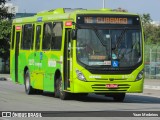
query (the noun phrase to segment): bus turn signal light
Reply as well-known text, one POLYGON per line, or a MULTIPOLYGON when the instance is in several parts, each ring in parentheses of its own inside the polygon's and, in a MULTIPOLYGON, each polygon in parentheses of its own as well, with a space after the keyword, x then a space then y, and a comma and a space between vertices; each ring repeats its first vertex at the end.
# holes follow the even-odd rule
POLYGON ((21 30, 21 26, 16 26, 16 30, 21 30))
POLYGON ((66 21, 65 24, 65 26, 72 26, 72 21, 66 21))

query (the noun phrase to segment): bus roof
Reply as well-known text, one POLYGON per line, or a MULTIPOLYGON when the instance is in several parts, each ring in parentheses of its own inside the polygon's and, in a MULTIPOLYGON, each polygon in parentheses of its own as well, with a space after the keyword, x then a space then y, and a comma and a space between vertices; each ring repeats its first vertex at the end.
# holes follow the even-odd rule
POLYGON ((138 15, 136 14, 125 12, 121 12, 114 10, 110 9, 106 8, 108 9, 91 10, 84 9, 80 8, 70 9, 72 8, 58 8, 56 9, 47 11, 43 11, 38 13, 35 15, 31 17, 18 18, 13 20, 13 24, 23 23, 38 22, 46 21, 57 20, 62 20, 75 19, 75 15, 80 14, 113 14, 117 15, 115 14, 128 15, 138 15))

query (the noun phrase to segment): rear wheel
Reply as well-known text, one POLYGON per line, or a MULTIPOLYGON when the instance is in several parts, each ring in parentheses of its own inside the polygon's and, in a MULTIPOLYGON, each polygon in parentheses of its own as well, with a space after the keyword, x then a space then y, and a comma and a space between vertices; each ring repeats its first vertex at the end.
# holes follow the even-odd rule
POLYGON ((28 94, 34 94, 35 93, 35 89, 33 88, 32 87, 30 83, 30 74, 28 69, 25 74, 25 78, 24 76, 25 82, 25 90, 26 94, 30 95, 28 94))
POLYGON ((114 101, 119 102, 123 102, 125 98, 125 93, 117 93, 113 95, 113 97, 114 101))

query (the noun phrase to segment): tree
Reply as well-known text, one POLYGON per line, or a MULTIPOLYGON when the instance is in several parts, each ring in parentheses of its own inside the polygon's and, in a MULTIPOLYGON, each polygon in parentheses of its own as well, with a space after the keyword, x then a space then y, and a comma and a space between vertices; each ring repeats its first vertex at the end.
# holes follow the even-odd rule
POLYGON ((10 20, 13 16, 13 14, 12 13, 8 13, 7 10, 6 6, 5 8, 5 4, 7 1, 11 1, 9 0, 0 0, 0 20, 3 19, 9 18, 10 20))
POLYGON ((142 17, 141 18, 143 26, 145 36, 145 40, 147 44, 156 44, 160 43, 160 26, 159 26, 152 24, 153 20, 151 19, 150 14, 144 14, 140 16, 142 17))
POLYGON ((7 60, 9 57, 9 48, 10 44, 8 43, 10 43, 10 39, 11 27, 11 21, 7 20, 1 20, 0 23, 0 56, 5 60, 7 60))
POLYGON ((141 17, 143 25, 145 25, 145 26, 149 24, 151 24, 152 20, 149 13, 141 15, 141 17))
POLYGON ((0 56, 3 60, 6 66, 6 62, 9 58, 10 39, 11 27, 11 19, 13 15, 12 14, 7 12, 7 8, 4 7, 6 6, 4 6, 7 1, 10 1, 8 0, 0 0, 0 56))

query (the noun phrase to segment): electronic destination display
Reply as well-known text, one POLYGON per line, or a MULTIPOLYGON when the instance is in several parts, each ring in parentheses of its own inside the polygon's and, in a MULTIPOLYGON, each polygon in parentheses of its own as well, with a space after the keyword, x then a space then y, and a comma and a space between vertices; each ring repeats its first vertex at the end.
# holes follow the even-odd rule
POLYGON ((91 15, 81 15, 77 16, 77 23, 82 24, 115 24, 130 25, 140 25, 140 21, 139 23, 140 20, 138 16, 125 16, 123 15, 119 16, 121 15, 115 16, 117 15, 113 16, 113 15, 111 16, 107 15, 109 16, 105 15, 96 15, 98 16, 94 15, 95 16, 91 15))

